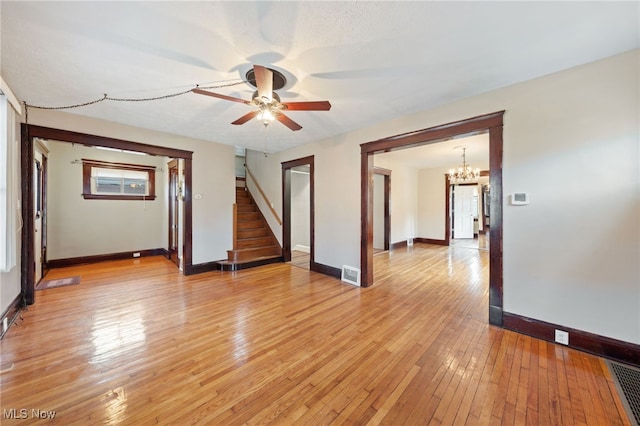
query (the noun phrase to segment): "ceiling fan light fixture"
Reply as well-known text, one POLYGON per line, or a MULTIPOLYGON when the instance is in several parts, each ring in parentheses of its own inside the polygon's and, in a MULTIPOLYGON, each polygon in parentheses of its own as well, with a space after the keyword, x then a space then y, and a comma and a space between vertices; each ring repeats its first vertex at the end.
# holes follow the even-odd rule
POLYGON ((262 105, 257 115, 258 120, 262 121, 265 126, 267 126, 270 122, 275 120, 275 116, 272 110, 270 109, 268 105, 262 105))

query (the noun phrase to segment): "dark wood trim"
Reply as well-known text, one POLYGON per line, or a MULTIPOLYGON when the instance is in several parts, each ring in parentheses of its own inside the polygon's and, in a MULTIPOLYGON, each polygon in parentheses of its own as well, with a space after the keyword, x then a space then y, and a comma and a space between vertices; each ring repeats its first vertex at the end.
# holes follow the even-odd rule
POLYGON ((489 323, 495 325, 502 326, 503 308, 503 187, 502 171, 503 151, 503 128, 502 119, 499 124, 491 128, 489 132, 490 142, 489 175, 491 191, 490 208, 490 239, 489 244, 490 262, 489 311, 489 323))
POLYGON ((7 330, 2 331, 0 327, 0 339, 2 339, 11 326, 15 321, 18 317, 23 307, 23 298, 21 294, 18 294, 5 310, 0 317, 0 324, 2 324, 7 317, 8 325, 7 330))
POLYGON ((224 271, 237 271, 256 267, 276 263, 283 263, 285 259, 281 256, 271 257, 262 259, 245 262, 230 263, 226 261, 222 261, 216 262, 219 270, 224 271))
POLYGON ((214 261, 193 265, 189 265, 189 267, 185 267, 184 272, 183 270, 184 275, 191 275, 209 272, 214 271, 218 271, 222 270, 221 266, 219 261, 214 261))
POLYGON ((372 210, 372 192, 373 154, 421 146, 439 142, 446 138, 480 132, 489 131, 490 171, 490 184, 492 189, 490 227, 490 277, 489 300, 489 324, 502 326, 503 288, 502 215, 502 178, 503 130, 504 110, 488 114, 416 131, 393 136, 361 144, 361 281, 363 288, 373 284, 372 210))
MULTIPOLYGON (((431 239, 427 238, 416 237, 414 239, 414 243, 432 244, 434 245, 447 246, 448 242, 444 240, 431 239)), ((408 245, 406 240, 397 242, 391 244, 390 249, 391 250, 407 247, 408 245)))
POLYGON ((37 137, 47 139, 80 144, 88 146, 98 146, 129 151, 142 152, 150 155, 163 156, 188 159, 192 158, 193 152, 189 151, 172 148, 158 146, 118 139, 65 130, 45 127, 34 125, 28 125, 29 131, 29 136, 32 138, 37 137))
POLYGON ((190 275, 190 272, 192 264, 192 249, 193 227, 192 202, 192 158, 184 158, 184 168, 183 172, 184 182, 183 190, 184 192, 184 211, 183 224, 184 228, 183 243, 183 271, 184 275, 190 275))
POLYGON ((25 124, 21 124, 21 180, 22 218, 23 224, 22 233, 21 256, 21 290, 25 305, 29 305, 35 303, 35 254, 34 241, 35 209, 33 193, 33 169, 32 165, 34 160, 34 139, 29 132, 30 127, 25 124))
POLYGON ((74 258, 54 259, 47 262, 47 267, 51 269, 84 264, 96 263, 106 261, 126 259, 130 259, 134 258, 133 253, 140 253, 139 257, 156 256, 160 255, 168 258, 168 250, 164 248, 157 248, 155 249, 137 250, 131 251, 97 255, 76 257, 74 258))
POLYGON ((437 239, 423 238, 418 237, 414 239, 414 242, 428 244, 444 246, 448 246, 449 244, 448 240, 439 240, 437 239))
POLYGON ((447 172, 445 175, 445 234, 444 241, 446 246, 450 246, 451 232, 451 186, 450 177, 447 172))
POLYGON ((292 168, 307 165, 309 166, 310 194, 310 264, 315 263, 315 176, 314 155, 287 161, 281 163, 282 169, 282 199, 283 203, 282 242, 282 247, 283 261, 287 262, 291 261, 291 194, 291 185, 290 176, 292 168))
POLYGON ((363 152, 370 154, 389 152, 396 150, 422 146, 426 144, 433 143, 452 136, 481 132, 493 127, 502 125, 504 111, 496 112, 467 119, 402 134, 392 136, 366 143, 361 145, 363 152))
POLYGON ((120 163, 108 162, 96 160, 82 159, 82 163, 83 171, 82 175, 83 179, 83 190, 82 195, 84 199, 97 200, 125 200, 130 201, 135 200, 144 201, 156 199, 155 178, 156 166, 139 165, 126 163, 120 163), (121 170, 139 171, 148 172, 149 186, 148 191, 149 195, 128 195, 98 194, 92 193, 91 183, 92 169, 94 167, 121 170))
POLYGON ((393 243, 390 244, 389 249, 391 251, 398 249, 407 247, 408 245, 407 241, 405 240, 401 241, 400 241, 393 243))
POLYGON ((33 125, 23 124, 21 126, 21 173, 22 219, 23 223, 21 257, 21 289, 25 304, 30 305, 35 303, 35 257, 33 240, 34 236, 34 222, 33 181, 33 170, 31 166, 33 162, 34 137, 71 143, 77 143, 89 146, 100 146, 130 151, 143 152, 148 154, 184 159, 185 198, 184 203, 185 219, 184 248, 183 252, 184 260, 184 271, 190 270, 192 260, 192 201, 191 196, 192 174, 192 158, 193 152, 179 149, 156 146, 129 141, 94 135, 33 125))
POLYGON ((555 329, 569 332, 569 347, 600 356, 640 367, 640 345, 635 344, 587 332, 522 316, 504 311, 503 318, 503 328, 551 342, 555 342, 555 329))
POLYGON ((339 279, 341 279, 342 275, 341 269, 315 262, 310 262, 310 271, 317 272, 329 276, 339 279))
POLYGON ((157 197, 154 195, 145 196, 133 195, 129 196, 125 195, 100 195, 83 193, 82 196, 85 200, 116 200, 120 201, 124 200, 131 201, 154 201, 157 197))

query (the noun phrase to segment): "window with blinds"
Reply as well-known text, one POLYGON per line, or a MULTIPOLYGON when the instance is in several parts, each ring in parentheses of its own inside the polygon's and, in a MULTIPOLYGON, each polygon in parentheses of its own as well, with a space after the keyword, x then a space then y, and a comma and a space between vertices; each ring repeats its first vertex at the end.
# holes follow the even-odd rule
POLYGON ((112 163, 94 160, 83 159, 83 198, 88 199, 136 200, 155 200, 155 168, 150 166, 120 163, 112 163))

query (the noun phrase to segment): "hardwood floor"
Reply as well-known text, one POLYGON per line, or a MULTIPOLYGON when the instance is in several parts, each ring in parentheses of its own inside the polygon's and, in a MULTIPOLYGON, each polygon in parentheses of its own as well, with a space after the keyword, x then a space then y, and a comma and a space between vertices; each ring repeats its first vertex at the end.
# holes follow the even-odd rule
POLYGON ((291 255, 291 260, 289 263, 294 266, 308 270, 310 269, 310 254, 308 253, 296 250, 292 250, 291 255))
POLYGON ((11 420, 11 409, 24 410, 32 420, 32 409, 55 411, 53 424, 164 425, 342 424, 441 425, 630 425, 603 359, 488 325, 488 252, 418 244, 375 257, 376 285, 362 289, 288 264, 275 264, 237 272, 213 272, 186 277, 180 275, 173 264, 160 256, 52 270, 49 279, 80 275, 82 284, 37 292, 37 301, 0 343, 2 357, 1 394, 2 424, 25 424, 20 420, 11 420))

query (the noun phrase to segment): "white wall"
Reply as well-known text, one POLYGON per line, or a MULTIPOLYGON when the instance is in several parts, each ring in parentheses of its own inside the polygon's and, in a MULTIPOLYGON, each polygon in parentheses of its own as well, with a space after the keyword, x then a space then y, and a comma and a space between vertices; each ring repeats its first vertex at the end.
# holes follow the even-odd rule
POLYGON ((101 150, 76 144, 49 141, 48 182, 47 260, 51 260, 161 248, 168 248, 167 223, 167 179, 167 157, 137 155, 126 153, 101 150), (83 188, 83 168, 81 159, 155 166, 155 182, 156 200, 139 201, 85 199, 81 196, 83 188))
MULTIPOLYGON (((127 140, 159 146, 175 148, 193 152, 192 169, 193 184, 192 193, 201 195, 200 199, 193 198, 193 265, 217 260, 226 259, 226 250, 232 249, 232 207, 235 200, 235 151, 233 146, 225 145, 173 135, 62 112, 29 109, 29 123, 44 126, 127 140)), ((164 179, 165 175, 159 175, 158 179, 164 179)))
MULTIPOLYGON (((246 158, 277 209, 281 209, 280 162, 315 154, 316 192, 316 261, 337 268, 344 264, 360 265, 360 144, 380 138, 498 111, 505 110, 503 175, 504 195, 525 191, 530 193, 531 204, 524 207, 504 205, 504 307, 505 311, 634 343, 640 343, 640 220, 639 101, 640 83, 639 54, 637 50, 600 61, 501 89, 419 113, 265 157, 256 153, 246 158)), ((275 226, 276 236, 282 232, 275 226)))
POLYGON ((446 236, 446 202, 447 204, 445 189, 445 174, 448 173, 449 168, 438 168, 422 169, 418 171, 418 186, 419 190, 418 211, 417 236, 421 238, 440 240, 444 240, 446 236))
POLYGON ((376 154, 374 157, 374 165, 380 167, 391 170, 390 212, 391 222, 390 243, 393 244, 405 241, 409 238, 416 238, 416 234, 418 197, 417 174, 417 170, 387 157, 383 154, 376 154))

